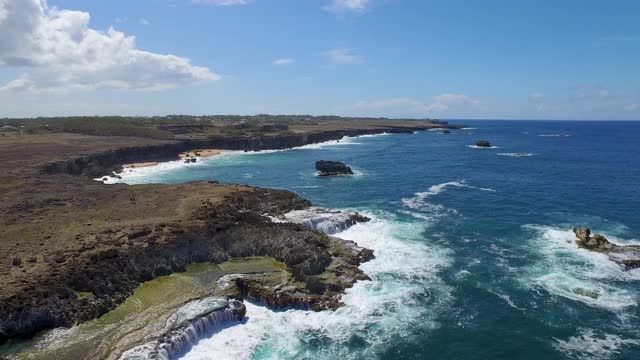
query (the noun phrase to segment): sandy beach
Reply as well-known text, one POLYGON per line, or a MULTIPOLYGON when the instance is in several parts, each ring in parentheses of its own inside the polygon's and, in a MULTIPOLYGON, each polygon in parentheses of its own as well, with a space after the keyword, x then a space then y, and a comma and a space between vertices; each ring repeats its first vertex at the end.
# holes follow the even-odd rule
POLYGON ((195 150, 187 152, 181 153, 179 156, 180 159, 188 158, 193 157, 203 158, 215 156, 224 154, 230 152, 229 150, 209 149, 197 149, 199 150, 195 150))
MULTIPOLYGON (((204 158, 211 157, 231 152, 229 150, 207 149, 201 149, 199 150, 195 150, 179 154, 179 158, 182 159, 195 157, 200 158, 204 158)), ((122 167, 126 170, 127 169, 142 168, 156 166, 158 165, 158 162, 141 162, 139 163, 124 164, 122 167)))
POLYGON ((149 167, 158 165, 158 162, 142 162, 140 163, 136 163, 122 165, 124 169, 137 168, 149 167))

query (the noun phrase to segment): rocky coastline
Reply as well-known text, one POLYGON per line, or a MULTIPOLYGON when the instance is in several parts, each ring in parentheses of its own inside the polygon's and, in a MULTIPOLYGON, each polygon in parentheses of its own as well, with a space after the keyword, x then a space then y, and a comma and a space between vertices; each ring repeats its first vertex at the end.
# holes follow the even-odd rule
MULTIPOLYGON (((271 283, 255 279, 237 279, 238 293, 259 299, 274 307, 297 307, 318 310, 339 308, 339 294, 359 280, 368 279, 357 266, 373 257, 372 252, 359 248, 353 243, 332 237, 299 224, 273 222, 270 216, 277 217, 292 211, 303 210, 311 206, 309 202, 290 192, 239 186, 219 203, 204 202, 192 212, 190 222, 169 223, 103 231, 98 235, 100 243, 112 245, 106 249, 80 251, 66 257, 57 274, 44 278, 28 287, 28 290, 0 300, 0 340, 30 336, 41 330, 62 326, 67 327, 102 315, 124 301, 140 283, 164 275, 184 271, 188 264, 200 262, 221 263, 231 258, 241 258, 253 256, 270 256, 287 265, 291 272, 291 284, 274 291, 271 283), (293 286, 293 282, 301 282, 305 286, 293 286), (79 298, 78 293, 90 294, 79 298)), ((356 223, 349 217, 350 224, 356 223)))
MULTIPOLYGON (((433 128, 433 126, 427 127, 387 127, 378 128, 333 130, 287 135, 248 137, 221 137, 204 140, 187 140, 167 142, 162 144, 126 147, 94 153, 74 158, 49 162, 41 166, 41 172, 45 174, 53 174, 62 173, 74 175, 83 175, 91 177, 100 177, 121 171, 123 164, 146 162, 156 162, 178 160, 180 154, 199 149, 237 150, 244 151, 279 150, 297 147, 349 137, 387 133, 410 133, 433 128)), ((442 124, 441 128, 455 128, 457 126, 442 124)))
POLYGON ((58 327, 69 327, 101 316, 126 300, 140 284, 161 276, 184 271, 189 264, 204 262, 218 264, 238 257, 269 256, 286 265, 292 277, 285 283, 274 284, 272 278, 256 276, 236 278, 227 294, 231 298, 254 299, 274 308, 293 307, 320 310, 339 308, 341 294, 357 281, 369 279, 357 266, 375 257, 372 251, 358 247, 355 243, 330 236, 331 233, 369 219, 361 215, 318 211, 311 203, 290 192, 235 185, 221 185, 214 181, 172 185, 104 185, 90 179, 118 169, 125 163, 174 159, 186 151, 204 148, 243 150, 283 149, 352 136, 383 133, 408 133, 425 129, 384 127, 373 129, 351 129, 259 138, 225 138, 195 141, 168 142, 115 148, 61 160, 19 164, 3 176, 9 180, 21 176, 29 181, 25 187, 16 183, 14 200, 1 207, 4 222, 11 231, 2 235, 25 234, 25 228, 31 236, 15 242, 17 251, 8 264, 8 272, 4 273, 9 285, 0 296, 0 344, 10 339, 31 337, 41 331, 58 327), (43 223, 44 230, 35 230, 48 217, 61 223, 43 223), (86 222, 87 211, 96 216, 86 222), (153 212, 172 214, 151 217, 153 212), (33 246, 42 248, 34 257, 33 246), (178 201, 181 205, 177 207, 170 201, 178 201))
POLYGON ((576 237, 575 243, 581 248, 591 251, 602 253, 607 255, 609 259, 622 267, 622 269, 626 271, 640 268, 640 246, 636 245, 618 245, 611 242, 603 235, 591 232, 591 229, 585 227, 573 228, 573 231, 576 237))

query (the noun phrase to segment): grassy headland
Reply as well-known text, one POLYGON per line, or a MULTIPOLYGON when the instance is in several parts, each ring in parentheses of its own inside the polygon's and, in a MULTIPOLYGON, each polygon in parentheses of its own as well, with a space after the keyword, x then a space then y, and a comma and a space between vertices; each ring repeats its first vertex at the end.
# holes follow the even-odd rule
POLYGON ((76 118, 0 120, 0 194, 0 264, 0 342, 17 337, 31 336, 39 331, 59 326, 69 326, 101 316, 126 300, 142 282, 185 270, 189 264, 205 262, 220 264, 234 257, 269 256, 286 265, 296 286, 276 295, 262 279, 238 283, 242 293, 257 294, 273 306, 310 306, 317 310, 337 307, 343 290, 365 276, 357 266, 372 257, 365 249, 352 250, 354 245, 293 224, 271 222, 264 214, 276 215, 310 206, 309 202, 289 192, 203 182, 172 185, 104 185, 85 176, 108 171, 131 160, 165 160, 178 157, 183 151, 201 148, 246 149, 282 148, 335 139, 348 135, 390 132, 408 132, 450 126, 429 121, 374 119, 347 119, 332 117, 241 117, 222 116, 205 118, 184 117, 148 118, 76 118))

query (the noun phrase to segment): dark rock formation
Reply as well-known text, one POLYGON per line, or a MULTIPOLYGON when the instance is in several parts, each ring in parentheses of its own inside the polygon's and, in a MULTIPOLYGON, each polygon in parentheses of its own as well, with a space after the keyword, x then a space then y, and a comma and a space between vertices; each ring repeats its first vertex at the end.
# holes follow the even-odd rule
POLYGON ((475 146, 480 147, 490 147, 492 146, 490 142, 485 140, 480 140, 475 142, 475 146))
POLYGON ((312 229, 322 232, 329 235, 338 233, 347 229, 358 223, 369 222, 371 219, 358 213, 349 213, 337 210, 327 209, 319 207, 311 207, 304 209, 290 212, 276 219, 276 221, 300 224, 312 229))
POLYGON ((449 134, 452 132, 449 130, 444 130, 443 129, 442 134, 449 134))
POLYGON ((628 270, 640 268, 640 246, 634 245, 617 245, 608 241, 602 234, 592 234, 589 228, 581 227, 583 228, 574 228, 573 231, 577 238, 576 243, 579 247, 592 251, 604 253, 608 255, 610 260, 613 261, 623 267, 623 269, 628 270))
POLYGON ((348 175, 353 174, 352 169, 342 162, 332 161, 327 161, 321 160, 316 162, 316 168, 319 172, 319 176, 329 176, 344 175, 348 175))
POLYGON ((0 342, 18 336, 31 336, 39 331, 60 326, 71 326, 77 323, 95 318, 111 310, 130 296, 140 283, 164 275, 184 271, 188 264, 199 262, 221 263, 229 259, 253 256, 270 256, 287 265, 296 281, 308 287, 292 289, 277 296, 272 287, 258 282, 243 287, 246 294, 254 294, 266 299, 278 299, 269 302, 280 307, 303 305, 316 310, 337 308, 342 291, 367 276, 357 266, 373 257, 372 252, 358 247, 355 243, 338 239, 294 223, 274 223, 270 217, 278 217, 295 210, 302 210, 311 206, 310 202, 286 191, 245 188, 245 190, 229 193, 223 201, 215 203, 206 202, 193 210, 190 221, 168 222, 155 227, 132 225, 130 229, 116 229, 112 231, 103 231, 95 235, 99 244, 113 244, 113 247, 69 253, 54 257, 52 264, 54 270, 48 275, 32 280, 31 285, 23 291, 0 299, 0 342), (77 293, 91 293, 89 297, 78 297, 77 293))
POLYGON ((591 230, 588 228, 574 228, 573 231, 577 238, 576 243, 579 247, 584 248, 591 250, 603 252, 607 252, 612 250, 616 246, 609 242, 605 237, 600 234, 594 234, 592 238, 591 234, 591 230))

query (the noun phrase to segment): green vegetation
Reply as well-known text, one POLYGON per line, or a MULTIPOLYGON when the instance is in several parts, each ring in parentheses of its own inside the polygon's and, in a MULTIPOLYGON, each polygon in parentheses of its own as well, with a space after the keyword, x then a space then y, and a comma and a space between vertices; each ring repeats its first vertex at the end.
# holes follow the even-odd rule
MULTIPOLYGON (((73 333, 57 342, 46 342, 46 333, 30 340, 17 341, 0 346, 0 359, 4 356, 15 356, 19 359, 74 359, 87 358, 87 354, 95 355, 100 354, 100 358, 105 358, 131 348, 148 340, 155 330, 164 325, 168 316, 186 303, 209 296, 225 297, 223 292, 217 293, 217 278, 227 274, 246 274, 260 272, 284 279, 289 277, 288 269, 286 265, 269 257, 248 257, 240 259, 232 259, 218 265, 210 263, 196 263, 188 265, 185 272, 162 276, 141 284, 125 302, 98 318, 75 326, 73 333)), ((92 294, 78 292, 76 296, 83 294, 92 294)))
MULTIPOLYGON (((210 115, 202 116, 180 115, 171 115, 160 117, 121 117, 117 116, 97 117, 62 117, 19 119, 0 119, 0 127, 6 125, 18 128, 27 134, 53 132, 65 132, 99 136, 130 136, 156 139, 195 138, 214 138, 218 136, 231 136, 290 135, 302 131, 315 131, 329 128, 341 128, 347 123, 356 123, 362 126, 375 126, 384 122, 389 123, 415 122, 417 119, 401 119, 299 115, 272 115, 260 114, 258 115, 210 115)), ((430 122, 439 123, 435 119, 430 122)))
POLYGON ((174 139, 174 135, 171 132, 159 130, 151 126, 148 122, 122 117, 65 117, 61 118, 10 119, 0 120, 0 126, 8 125, 22 128, 27 133, 56 132, 64 132, 75 133, 98 136, 129 136, 158 139, 174 139))
POLYGON ((79 300, 87 299, 92 297, 95 295, 91 292, 76 292, 76 298, 79 300))
POLYGON ((107 136, 130 136, 160 139, 173 139, 174 135, 169 132, 160 130, 150 127, 145 127, 135 122, 120 118, 66 118, 61 120, 52 122, 46 122, 50 126, 59 127, 60 131, 66 132, 79 133, 88 135, 107 136))

